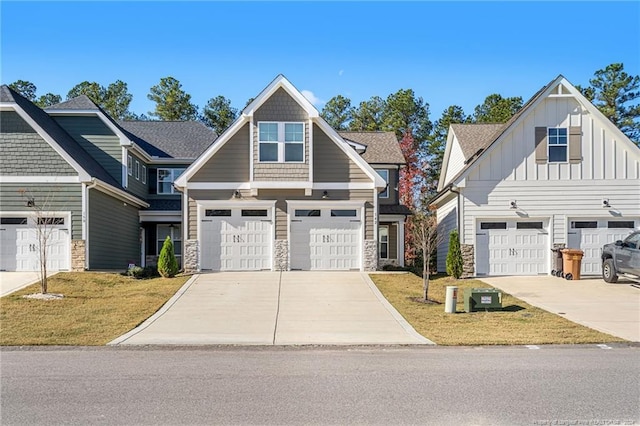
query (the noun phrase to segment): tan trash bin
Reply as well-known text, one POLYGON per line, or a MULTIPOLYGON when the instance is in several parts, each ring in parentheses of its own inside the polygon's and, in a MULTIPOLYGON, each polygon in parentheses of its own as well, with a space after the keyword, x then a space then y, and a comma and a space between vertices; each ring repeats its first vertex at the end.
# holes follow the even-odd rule
POLYGON ((584 254, 583 250, 575 249, 562 249, 563 266, 563 270, 564 276, 567 280, 580 280, 581 261, 584 254))

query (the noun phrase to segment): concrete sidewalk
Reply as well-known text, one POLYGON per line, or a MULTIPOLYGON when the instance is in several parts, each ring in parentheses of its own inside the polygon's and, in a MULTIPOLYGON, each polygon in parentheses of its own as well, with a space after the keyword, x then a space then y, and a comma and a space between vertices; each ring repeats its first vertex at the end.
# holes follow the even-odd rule
POLYGON ((196 275, 160 310, 137 328, 109 343, 128 345, 167 344, 176 345, 232 344, 236 345, 379 344, 433 344, 415 331, 384 298, 366 274, 357 272, 295 272, 231 272, 196 275))
MULTIPOLYGON (((0 298, 40 281, 39 272, 12 272, 0 271, 0 298)), ((47 273, 47 277, 50 277, 58 273, 58 271, 47 273)))
POLYGON ((635 342, 640 342, 640 288, 633 287, 631 282, 619 282, 615 284, 608 284, 600 278, 587 278, 576 281, 569 281, 564 279, 548 276, 510 276, 506 277, 484 277, 479 279, 516 297, 530 304, 560 315, 572 321, 615 336, 635 342))

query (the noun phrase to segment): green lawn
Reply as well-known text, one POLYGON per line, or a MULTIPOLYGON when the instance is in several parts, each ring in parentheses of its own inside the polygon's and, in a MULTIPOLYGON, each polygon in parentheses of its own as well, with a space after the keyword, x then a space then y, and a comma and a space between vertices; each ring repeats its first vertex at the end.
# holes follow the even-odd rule
POLYGON ((411 273, 403 274, 370 274, 371 278, 387 299, 414 328, 419 333, 440 345, 493 345, 536 344, 571 344, 615 342, 624 342, 624 340, 577 324, 556 315, 530 305, 503 292, 502 302, 503 311, 464 313, 463 293, 465 288, 492 288, 479 280, 456 280, 445 276, 435 277, 430 280, 429 298, 439 303, 427 304, 416 301, 422 295, 422 279, 411 273), (449 284, 458 286, 457 314, 444 314, 445 289, 449 284))
POLYGON ((0 299, 0 345, 103 345, 134 328, 154 313, 188 280, 188 276, 178 277, 170 279, 160 278, 138 280, 117 274, 107 273, 79 272, 81 273, 59 273, 49 279, 48 292, 64 294, 64 298, 60 300, 48 300, 26 299, 21 296, 41 291, 39 284, 31 286, 0 299))

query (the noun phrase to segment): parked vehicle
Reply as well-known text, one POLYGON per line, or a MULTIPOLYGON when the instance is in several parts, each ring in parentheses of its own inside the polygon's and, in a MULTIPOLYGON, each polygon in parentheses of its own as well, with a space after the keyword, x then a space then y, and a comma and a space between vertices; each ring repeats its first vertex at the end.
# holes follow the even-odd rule
POLYGON ((631 234, 624 240, 619 240, 614 243, 607 244, 603 246, 602 255, 602 275, 604 280, 609 283, 615 283, 620 275, 621 276, 635 281, 640 282, 640 231, 636 231, 631 234))

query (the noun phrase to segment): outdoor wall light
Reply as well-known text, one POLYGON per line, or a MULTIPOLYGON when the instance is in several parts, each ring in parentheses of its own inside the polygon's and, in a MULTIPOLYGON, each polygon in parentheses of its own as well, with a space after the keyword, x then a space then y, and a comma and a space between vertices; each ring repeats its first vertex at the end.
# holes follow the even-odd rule
POLYGON ((30 197, 27 199, 26 206, 29 207, 31 207, 30 208, 35 206, 35 201, 34 197, 30 197))
POLYGON ((235 190, 233 196, 235 198, 241 198, 241 193, 237 190, 235 190))
POLYGON ((322 199, 328 199, 329 197, 328 191, 324 190, 326 191, 323 192, 322 199))
POLYGON ((517 204, 515 200, 511 200, 513 201, 510 201, 510 209, 516 209, 518 208, 517 204))
POLYGON ((602 207, 605 208, 610 208, 611 206, 609 202, 609 199, 603 198, 602 203, 602 207))

